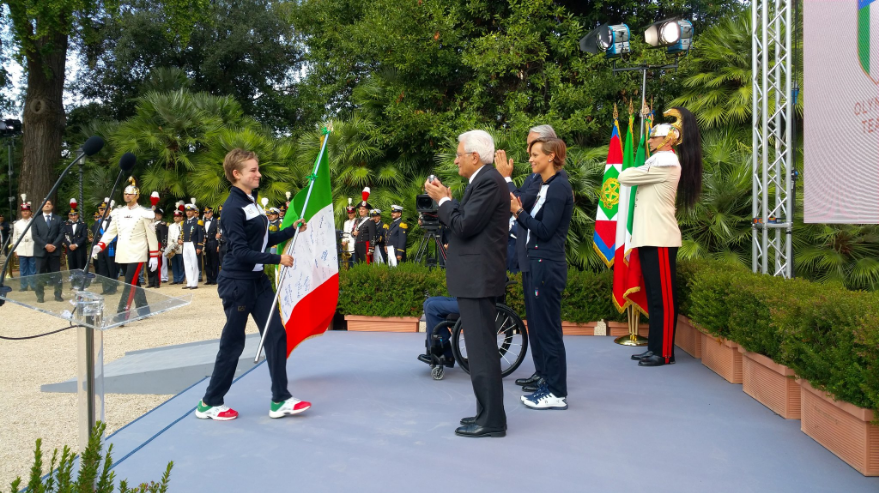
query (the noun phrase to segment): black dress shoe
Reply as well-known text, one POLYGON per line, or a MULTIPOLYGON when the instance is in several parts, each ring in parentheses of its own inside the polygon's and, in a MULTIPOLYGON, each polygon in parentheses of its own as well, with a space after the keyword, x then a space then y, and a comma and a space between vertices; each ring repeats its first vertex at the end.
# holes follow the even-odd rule
MULTIPOLYGON (((641 359, 638 364, 640 366, 661 366, 667 364, 665 361, 665 358, 655 355, 651 355, 651 356, 641 359)), ((668 365, 669 364, 675 364, 674 357, 670 358, 668 365)))
POLYGON ((465 417, 460 420, 460 424, 464 426, 471 425, 475 424, 476 420, 476 417, 465 417))
POLYGON ((43 298, 39 297, 37 299, 38 304, 39 303, 43 303, 45 302, 43 298))
POLYGON ((539 388, 541 385, 545 384, 545 379, 541 377, 536 381, 530 384, 523 386, 522 390, 525 392, 536 392, 539 388))
POLYGON ((503 437, 507 434, 505 429, 491 428, 479 426, 474 423, 462 426, 456 429, 454 433, 458 436, 479 438, 477 437, 503 437))
POLYGON ((426 354, 419 354, 417 357, 418 360, 424 363, 429 365, 432 364, 431 357, 430 355, 426 354))
POLYGON ((633 360, 640 360, 643 358, 651 356, 655 353, 649 350, 642 353, 635 354, 631 356, 632 361, 633 360))
POLYGON ((529 385, 534 383, 541 378, 536 371, 531 377, 525 378, 516 379, 514 384, 522 386, 529 385))
POLYGON ((55 301, 59 302, 63 302, 64 301, 63 297, 62 297, 59 295, 54 297, 55 301))

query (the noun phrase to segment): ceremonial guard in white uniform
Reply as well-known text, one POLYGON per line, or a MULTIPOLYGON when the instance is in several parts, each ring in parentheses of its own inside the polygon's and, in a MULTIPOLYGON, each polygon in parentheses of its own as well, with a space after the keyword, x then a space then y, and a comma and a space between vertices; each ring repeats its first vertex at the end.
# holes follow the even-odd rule
POLYGON ((146 262, 151 272, 158 269, 159 247, 152 223, 155 219, 154 211, 138 205, 139 191, 133 178, 129 178, 130 184, 123 190, 126 207, 117 208, 110 213, 112 219, 99 243, 93 247, 92 257, 96 258, 105 249, 107 244, 118 237, 115 263, 123 269, 125 276, 125 286, 119 302, 118 312, 129 310, 133 301, 139 309, 147 306, 146 296, 141 289, 132 289, 129 285, 140 286, 140 276, 146 262))
POLYGON ((357 224, 356 211, 352 203, 352 198, 348 197, 348 205, 346 208, 347 219, 343 224, 341 238, 341 249, 343 264, 347 264, 349 267, 353 266, 353 260, 355 248, 354 244, 355 240, 353 233, 356 229, 357 224))
POLYGON ((388 226, 382 222, 380 209, 372 209, 370 212, 370 217, 375 225, 375 246, 373 252, 373 262, 381 264, 385 263, 386 247, 386 237, 388 230, 388 226))
POLYGON ((164 254, 171 265, 173 280, 170 284, 182 284, 185 279, 184 268, 182 259, 183 245, 182 247, 183 215, 183 201, 178 203, 179 209, 175 209, 173 216, 173 221, 168 227, 168 239, 164 254))
MULTIPOLYGON (((22 218, 15 222, 13 226, 13 234, 12 243, 13 245, 23 236, 14 253, 18 257, 20 273, 20 277, 32 276, 36 274, 36 264, 33 256, 34 244, 32 234, 32 230, 27 228, 32 219, 31 216, 31 203, 26 201, 26 194, 21 194, 22 202, 20 209, 22 218)), ((26 291, 29 287, 35 290, 36 286, 34 278, 29 278, 21 282, 20 291, 26 291)))

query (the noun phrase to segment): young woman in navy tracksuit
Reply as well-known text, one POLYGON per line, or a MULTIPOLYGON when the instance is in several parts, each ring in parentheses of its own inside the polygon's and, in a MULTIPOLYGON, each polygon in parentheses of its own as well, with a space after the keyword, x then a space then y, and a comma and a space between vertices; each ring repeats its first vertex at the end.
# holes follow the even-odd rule
POLYGON ((517 241, 525 241, 529 272, 523 272, 523 283, 528 308, 529 336, 539 340, 543 381, 535 393, 521 397, 527 407, 534 409, 567 409, 566 354, 562 337, 561 316, 561 296, 567 282, 567 265, 565 253, 565 243, 573 212, 573 192, 565 172, 561 172, 566 156, 566 146, 562 140, 555 138, 539 138, 531 143, 529 150, 529 162, 541 183, 537 197, 529 212, 524 209, 521 201, 511 193, 511 210, 519 227, 517 241))
MULTIPOLYGON (((293 398, 287 388, 286 360, 287 356, 286 332, 277 310, 271 309, 274 294, 271 284, 264 271, 264 266, 278 264, 290 267, 294 264, 292 256, 269 253, 265 249, 294 237, 295 227, 269 233, 269 223, 264 210, 260 207, 255 190, 259 185, 260 177, 258 159, 255 153, 234 148, 226 155, 223 166, 226 177, 233 185, 228 198, 223 205, 223 226, 228 251, 224 257, 222 269, 217 279, 218 291, 227 319, 221 335, 219 351, 206 393, 196 409, 196 417, 203 419, 228 420, 237 418, 238 413, 224 404, 224 396, 231 386, 238 361, 245 344, 245 328, 249 314, 262 332, 271 310, 271 322, 265 345, 266 356, 272 383, 272 400, 268 416, 276 418, 305 411, 312 404, 293 398)), ((301 220, 295 225, 305 228, 301 220)))

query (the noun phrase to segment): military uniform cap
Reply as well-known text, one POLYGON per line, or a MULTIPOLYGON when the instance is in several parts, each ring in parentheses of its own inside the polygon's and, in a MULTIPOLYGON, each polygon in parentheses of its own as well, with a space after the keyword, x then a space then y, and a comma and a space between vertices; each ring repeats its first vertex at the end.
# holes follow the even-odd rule
POLYGON ((213 212, 213 208, 208 206, 205 206, 203 212, 207 213, 208 212, 213 212))
POLYGON ((391 208, 391 212, 397 212, 402 213, 403 211, 403 207, 398 205, 392 205, 391 208))

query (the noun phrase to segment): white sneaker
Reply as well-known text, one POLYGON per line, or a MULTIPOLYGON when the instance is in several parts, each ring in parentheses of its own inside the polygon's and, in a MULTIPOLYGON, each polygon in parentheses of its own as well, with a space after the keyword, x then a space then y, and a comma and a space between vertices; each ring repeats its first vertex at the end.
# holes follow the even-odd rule
POLYGON ((269 418, 280 418, 287 415, 297 414, 303 412, 311 407, 311 403, 306 401, 302 401, 292 397, 291 398, 280 403, 272 402, 270 407, 269 418))
POLYGON ((521 401, 528 407, 532 409, 541 410, 553 409, 556 410, 564 410, 568 407, 565 397, 557 397, 551 392, 547 392, 541 393, 536 393, 530 396, 524 396, 521 401))
POLYGON ((200 419, 210 419, 223 421, 236 419, 238 416, 238 412, 225 405, 217 406, 207 406, 201 401, 200 401, 195 411, 196 417, 200 419))

